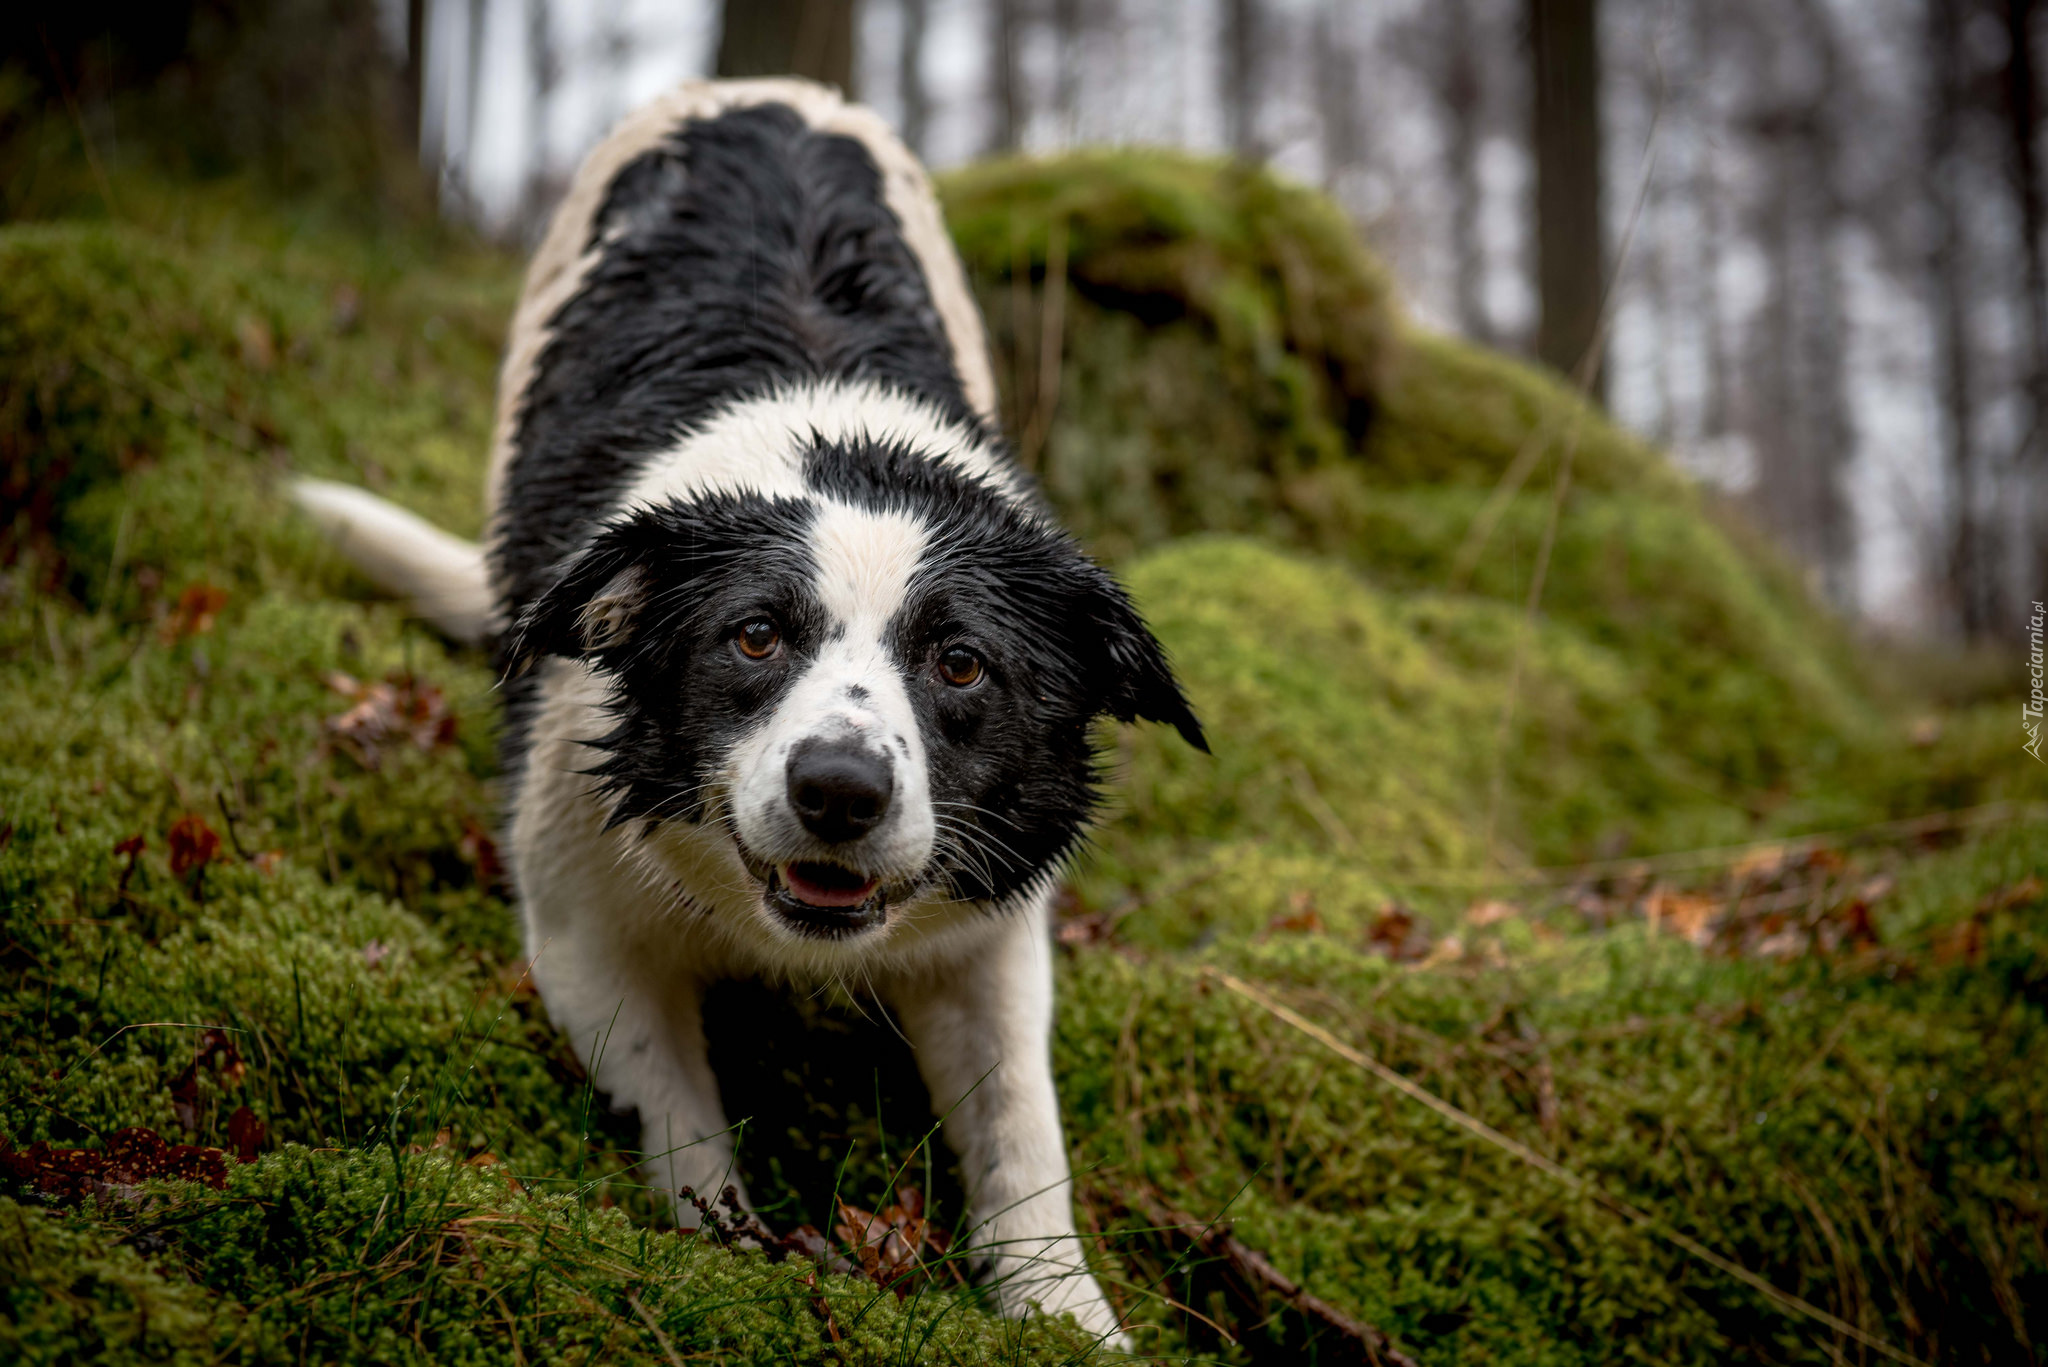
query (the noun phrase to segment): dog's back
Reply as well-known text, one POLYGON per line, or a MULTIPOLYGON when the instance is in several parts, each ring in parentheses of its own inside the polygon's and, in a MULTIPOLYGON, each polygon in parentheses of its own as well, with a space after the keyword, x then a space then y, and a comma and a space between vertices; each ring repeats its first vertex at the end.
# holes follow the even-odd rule
POLYGON ((628 120, 585 162, 531 268, 501 384, 491 483, 493 588, 508 622, 530 600, 555 565, 586 538, 592 521, 612 509, 645 461, 717 411, 803 380, 871 381, 928 404, 935 416, 968 428, 990 415, 993 391, 980 325, 924 173, 878 118, 825 89, 795 80, 688 85, 628 120))
POLYGON ((687 83, 628 116, 582 162, 529 267, 501 369, 485 497, 489 531, 483 548, 458 542, 411 515, 349 487, 308 479, 296 489, 299 502, 377 585, 404 597, 452 638, 480 645, 498 636, 609 511, 652 457, 719 410, 804 380, 857 380, 895 392, 947 426, 992 436, 996 393, 981 322, 925 171, 879 116, 824 87, 792 78, 687 83))

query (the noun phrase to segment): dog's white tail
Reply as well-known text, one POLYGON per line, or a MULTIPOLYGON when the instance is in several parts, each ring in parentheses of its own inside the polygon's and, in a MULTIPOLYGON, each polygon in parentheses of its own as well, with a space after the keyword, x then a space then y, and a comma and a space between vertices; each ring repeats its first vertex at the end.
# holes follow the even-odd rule
POLYGON ((466 644, 482 644, 497 626, 482 547, 446 533, 398 506, 356 487, 315 479, 294 481, 292 495, 335 544, 371 580, 385 590, 408 600, 416 612, 451 638, 466 644))

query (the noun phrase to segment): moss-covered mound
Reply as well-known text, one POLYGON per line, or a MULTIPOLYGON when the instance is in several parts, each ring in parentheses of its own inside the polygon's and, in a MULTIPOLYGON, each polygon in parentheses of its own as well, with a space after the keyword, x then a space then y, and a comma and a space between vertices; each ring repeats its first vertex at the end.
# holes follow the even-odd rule
MULTIPOLYGON (((1197 702, 1230 715, 1223 742, 1311 721, 1280 753, 1315 752, 1314 785, 1360 794, 1363 808, 1325 792, 1341 822, 1292 816, 1233 828, 1263 841, 1350 827, 1368 864, 1459 865, 1477 860, 1559 862, 1619 851, 1740 840, 1770 821, 1844 824, 1916 810, 1928 786, 1874 775, 1903 739, 1856 646, 1771 553, 1725 519, 1662 458, 1542 372, 1406 324, 1378 267, 1327 199, 1235 164, 1151 153, 1098 153, 970 167, 941 182, 948 209, 990 322, 1010 426, 1063 515, 1100 553, 1127 564, 1153 609, 1186 631, 1197 702), (1354 758, 1381 745, 1370 686, 1347 708, 1339 695, 1385 670, 1445 713, 1418 723, 1434 755, 1387 750, 1369 778, 1354 758), (1172 538, 1231 531, 1318 555, 1319 569, 1225 546, 1132 559, 1172 538), (1335 747, 1312 730, 1334 718, 1365 728, 1335 747), (1228 639, 1228 622, 1269 624, 1266 640, 1228 639)), ((1183 794, 1209 812, 1269 807, 1301 778, 1245 756, 1269 795, 1244 807, 1218 774, 1183 794)), ((1151 765, 1187 766, 1140 739, 1138 792, 1156 788, 1151 765)), ((1986 791, 1950 770, 1942 799, 1961 806, 1986 791)))
MULTIPOLYGON (((984 285, 1025 447, 1063 508, 1121 568, 1174 653, 1217 746, 1212 760, 1148 730, 1114 735, 1114 805, 1068 905, 1056 1058, 1099 1264, 1143 1348, 1171 1359, 1333 1360, 1348 1349, 1278 1298, 1249 1309, 1142 1213, 1150 1199, 1229 1220, 1284 1275, 1427 1362, 1833 1361, 1882 1341, 1925 1361, 2019 1361, 2048 1335, 2047 1007, 2040 824, 1945 843, 1764 858, 1684 887, 1647 865, 1540 882, 1535 864, 1771 836, 1996 798, 2048 799, 2000 713, 1952 716, 1905 747, 1907 712, 1865 681, 1856 647, 1644 449, 1521 367, 1408 329, 1333 209, 1271 179, 1177 159, 1106 156, 964 172, 947 189, 964 248, 984 285), (1458 1128, 1224 984, 1233 972, 1452 1105, 1850 1326, 1846 1337, 1458 1128)), ((451 527, 473 530, 495 352, 517 263, 445 244, 359 236, 229 190, 122 185, 134 220, 0 228, 0 452, 8 497, 0 604, 0 1174, 30 1171, 29 1144, 99 1147, 128 1125, 228 1151, 226 1186, 116 1183, 56 1210, 19 1174, 0 1205, 0 1355, 15 1361, 769 1361, 1070 1363, 1089 1351, 1061 1325, 1005 1325, 945 1274, 903 1299, 861 1281, 663 1231, 631 1176, 630 1123, 608 1115, 522 981, 492 840, 494 699, 488 669, 374 599, 286 508, 275 482, 288 469, 366 482, 451 527)), ((959 1194, 902 1045, 854 1008, 743 997, 714 1024, 749 1186, 777 1224, 830 1224, 835 1194, 874 1209, 909 1181, 951 1222, 959 1194)))

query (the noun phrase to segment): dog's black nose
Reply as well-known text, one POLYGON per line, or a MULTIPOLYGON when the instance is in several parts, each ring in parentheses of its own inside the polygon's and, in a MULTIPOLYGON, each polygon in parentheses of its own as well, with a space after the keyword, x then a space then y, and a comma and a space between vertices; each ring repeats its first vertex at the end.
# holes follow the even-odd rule
POLYGON ((888 757, 851 744, 811 741, 797 746, 789 759, 786 776, 790 803, 806 828, 821 840, 833 843, 849 842, 866 834, 884 819, 893 790, 893 778, 888 757))

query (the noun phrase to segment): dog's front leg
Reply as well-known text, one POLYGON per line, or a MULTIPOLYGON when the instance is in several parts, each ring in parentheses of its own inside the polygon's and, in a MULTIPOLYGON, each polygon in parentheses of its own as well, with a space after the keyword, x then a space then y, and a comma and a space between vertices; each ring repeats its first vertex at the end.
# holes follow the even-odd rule
POLYGON ((740 1186, 715 1076, 708 1062, 698 986, 688 975, 658 971, 659 956, 629 954, 587 932, 567 934, 537 946, 532 972, 551 1017, 569 1037, 594 1084, 616 1110, 636 1109, 642 1125, 643 1168, 653 1186, 672 1201, 678 1223, 695 1228, 700 1217, 690 1203, 675 1197, 685 1186, 716 1205, 724 1186, 740 1186))
POLYGON ((898 982, 887 992, 913 1047, 949 1141, 961 1159, 970 1194, 971 1246, 988 1264, 990 1279, 1005 1313, 1071 1313, 1087 1331, 1122 1344, 1116 1316, 1086 1266, 1073 1219, 1071 1177, 1050 1063, 1053 982, 1050 940, 1042 900, 1011 920, 982 951, 898 982))

